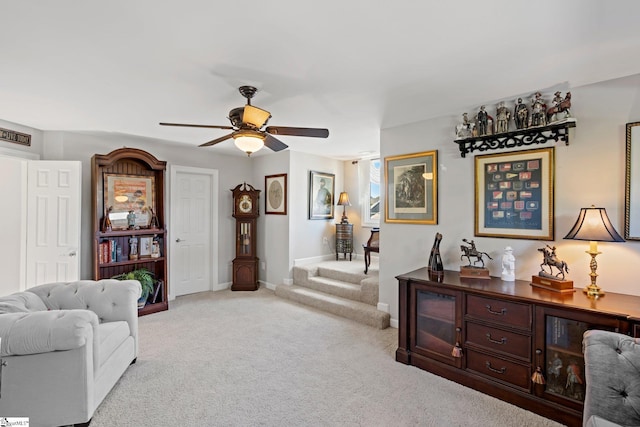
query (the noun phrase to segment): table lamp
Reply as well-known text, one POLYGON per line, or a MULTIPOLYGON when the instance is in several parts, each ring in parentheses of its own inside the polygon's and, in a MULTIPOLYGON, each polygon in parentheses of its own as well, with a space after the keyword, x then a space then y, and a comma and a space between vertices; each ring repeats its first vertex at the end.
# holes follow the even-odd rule
POLYGON ((579 214, 578 218, 573 227, 564 238, 575 240, 586 240, 590 241, 590 246, 589 251, 585 251, 591 256, 590 266, 591 270, 590 276, 591 280, 591 284, 584 289, 588 297, 599 298, 605 294, 596 284, 596 279, 598 275, 596 273, 597 266, 596 257, 599 254, 597 246, 597 242, 624 242, 624 239, 620 236, 611 223, 604 208, 597 208, 593 205, 589 208, 582 208, 579 214))
POLYGON ((337 203, 338 206, 343 206, 343 214, 341 220, 341 224, 348 224, 348 219, 346 215, 346 206, 351 206, 351 204, 349 200, 349 197, 347 192, 341 192, 339 196, 339 199, 337 203))

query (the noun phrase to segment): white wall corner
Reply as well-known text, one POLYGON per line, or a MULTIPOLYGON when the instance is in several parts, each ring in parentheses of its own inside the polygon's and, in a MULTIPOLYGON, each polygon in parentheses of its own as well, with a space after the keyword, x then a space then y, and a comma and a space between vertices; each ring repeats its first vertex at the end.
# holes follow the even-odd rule
POLYGON ((212 286, 211 290, 214 291, 227 290, 231 288, 232 283, 230 282, 226 282, 224 283, 220 283, 212 286))

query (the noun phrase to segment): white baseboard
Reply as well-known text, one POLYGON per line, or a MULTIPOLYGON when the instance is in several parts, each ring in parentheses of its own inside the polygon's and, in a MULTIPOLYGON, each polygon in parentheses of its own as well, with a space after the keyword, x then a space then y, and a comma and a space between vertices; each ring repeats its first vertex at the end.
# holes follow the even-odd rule
POLYGON ((399 326, 398 319, 391 318, 390 321, 390 327, 392 327, 398 329, 399 326))
POLYGON ((268 289, 275 291, 277 285, 273 284, 272 283, 260 280, 259 283, 264 286, 268 289))
POLYGON ((284 278, 283 280, 283 284, 286 285, 290 286, 293 285, 293 279, 288 278, 284 278))
POLYGON ((378 310, 387 313, 389 313, 389 304, 385 303, 378 302, 377 307, 378 310))
POLYGON ((230 289, 232 283, 231 282, 227 282, 225 283, 220 283, 212 286, 212 291, 218 291, 223 290, 230 289))

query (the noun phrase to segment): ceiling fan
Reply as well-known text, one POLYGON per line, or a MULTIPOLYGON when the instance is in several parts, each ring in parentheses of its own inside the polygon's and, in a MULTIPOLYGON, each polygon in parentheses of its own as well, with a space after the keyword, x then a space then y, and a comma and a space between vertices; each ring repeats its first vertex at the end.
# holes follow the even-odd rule
POLYGON ((265 146, 276 152, 287 148, 288 146, 272 135, 299 136, 327 138, 329 134, 328 129, 273 126, 268 126, 263 130, 271 116, 270 112, 251 105, 251 99, 257 91, 256 87, 248 86, 240 86, 239 91, 247 100, 247 104, 243 107, 234 108, 229 113, 230 126, 189 124, 171 123, 160 122, 162 126, 177 126, 233 130, 230 134, 217 138, 200 145, 201 147, 214 145, 228 139, 233 138, 236 146, 243 151, 250 155, 265 146))

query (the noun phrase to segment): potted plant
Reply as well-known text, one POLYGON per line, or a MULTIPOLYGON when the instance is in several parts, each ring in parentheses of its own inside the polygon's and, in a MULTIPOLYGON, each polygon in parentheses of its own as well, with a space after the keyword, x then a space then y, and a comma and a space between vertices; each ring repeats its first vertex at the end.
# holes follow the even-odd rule
POLYGON ((140 268, 129 272, 125 272, 114 276, 111 278, 118 280, 138 280, 142 287, 142 293, 140 298, 138 301, 138 308, 140 309, 145 306, 148 296, 153 293, 155 284, 157 281, 154 276, 154 273, 144 268, 140 268))

